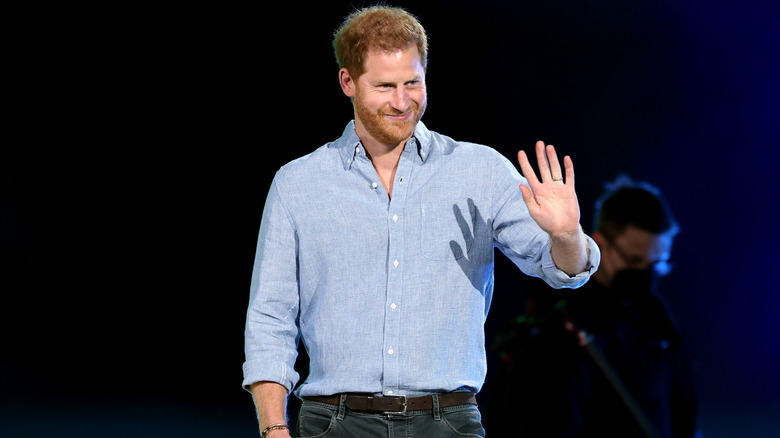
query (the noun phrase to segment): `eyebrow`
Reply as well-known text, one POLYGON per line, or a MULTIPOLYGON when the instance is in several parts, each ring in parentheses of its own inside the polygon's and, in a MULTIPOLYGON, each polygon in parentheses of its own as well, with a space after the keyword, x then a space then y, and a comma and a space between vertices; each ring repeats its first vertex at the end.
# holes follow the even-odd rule
MULTIPOLYGON (((372 85, 386 85, 384 84, 393 85, 397 83, 394 81, 381 79, 377 79, 377 80, 371 82, 372 85)), ((404 80, 403 83, 413 82, 417 82, 422 81, 422 75, 416 75, 416 76, 410 79, 404 80)))

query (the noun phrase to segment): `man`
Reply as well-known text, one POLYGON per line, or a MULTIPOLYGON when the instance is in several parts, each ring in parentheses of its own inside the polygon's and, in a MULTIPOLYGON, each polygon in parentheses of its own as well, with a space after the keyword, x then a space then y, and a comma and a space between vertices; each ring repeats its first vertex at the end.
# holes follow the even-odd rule
POLYGON ((526 273, 542 278, 554 287, 577 287, 585 283, 600 261, 597 245, 581 231, 571 158, 565 156, 563 170, 552 146, 535 145, 542 180, 538 180, 524 152, 517 155, 526 182, 507 159, 486 146, 458 142, 432 131, 420 121, 426 107, 427 36, 417 19, 402 9, 380 6, 359 10, 349 16, 333 37, 341 89, 353 102, 355 116, 338 139, 279 169, 267 196, 258 242, 247 321, 244 385, 254 396, 261 430, 267 438, 290 436, 285 416, 285 399, 300 377, 293 368, 299 337, 303 341, 310 359, 309 376, 294 392, 303 399, 298 426, 299 436, 362 437, 397 435, 425 437, 484 436, 474 396, 484 381, 486 364, 483 325, 493 291, 493 247, 498 247, 526 273))
POLYGON ((687 361, 682 352, 680 335, 663 299, 656 292, 658 279, 668 271, 668 261, 678 227, 665 200, 657 189, 645 183, 636 183, 624 176, 612 183, 596 204, 595 231, 591 234, 601 250, 601 265, 591 281, 574 294, 552 291, 545 285, 534 281, 529 289, 526 314, 506 326, 498 336, 495 345, 502 355, 502 364, 490 405, 490 430, 506 437, 590 437, 595 436, 692 438, 696 434, 695 403, 687 361))

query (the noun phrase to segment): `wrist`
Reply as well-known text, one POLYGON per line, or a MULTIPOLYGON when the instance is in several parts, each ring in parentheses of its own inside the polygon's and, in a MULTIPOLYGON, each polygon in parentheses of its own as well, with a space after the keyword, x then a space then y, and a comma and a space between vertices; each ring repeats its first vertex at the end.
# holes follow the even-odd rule
POLYGON ((565 246, 576 246, 581 244, 583 240, 584 234, 583 229, 579 225, 575 230, 555 233, 550 233, 550 238, 554 243, 559 244, 565 246))
MULTIPOLYGON (((276 431, 289 431, 288 426, 284 423, 275 423, 277 424, 272 424, 263 429, 260 435, 263 438, 271 438, 276 435, 276 431)), ((279 436, 281 436, 281 432, 280 432, 279 436)))
POLYGON ((551 244, 550 251, 553 261, 557 268, 571 277, 590 269, 590 250, 586 236, 581 228, 575 233, 564 233, 554 236, 550 234, 551 244))

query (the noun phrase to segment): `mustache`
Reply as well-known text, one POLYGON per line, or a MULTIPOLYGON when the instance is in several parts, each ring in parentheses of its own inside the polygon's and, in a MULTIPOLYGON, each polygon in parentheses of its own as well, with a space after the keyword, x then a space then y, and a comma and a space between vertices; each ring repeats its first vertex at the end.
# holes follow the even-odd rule
POLYGON ((410 113, 418 112, 420 108, 420 104, 415 101, 411 101, 410 105, 406 110, 402 111, 396 109, 390 106, 385 110, 381 112, 386 115, 395 116, 404 115, 410 113))

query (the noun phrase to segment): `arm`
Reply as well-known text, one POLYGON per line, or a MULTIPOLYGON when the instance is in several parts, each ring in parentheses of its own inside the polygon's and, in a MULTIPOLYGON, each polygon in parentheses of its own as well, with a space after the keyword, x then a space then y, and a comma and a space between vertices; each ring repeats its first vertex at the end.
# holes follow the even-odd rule
MULTIPOLYGON (((285 407, 289 388, 294 388, 299 376, 294 369, 299 331, 297 324, 298 297, 295 229, 282 203, 275 177, 264 207, 250 289, 250 296, 245 335, 244 388, 251 392, 257 409, 260 431, 273 424, 286 424, 285 407)), ((283 430, 271 430, 265 438, 290 436, 283 430)))
MULTIPOLYGON (((250 387, 257 411, 260 430, 264 430, 268 426, 276 424, 287 424, 286 413, 287 390, 284 386, 274 382, 263 381, 254 383, 250 387)), ((271 430, 265 438, 290 437, 289 429, 271 430)))
POLYGON ((574 173, 572 159, 568 156, 564 157, 565 183, 559 161, 552 145, 546 146, 540 141, 535 144, 541 182, 537 177, 524 151, 519 151, 518 160, 523 174, 531 186, 520 185, 520 189, 531 216, 543 230, 549 234, 551 241, 551 254, 556 267, 571 276, 576 275, 588 268, 588 246, 579 222, 580 218, 580 211, 574 187, 574 173))

